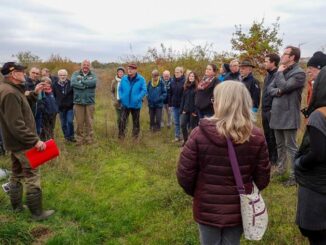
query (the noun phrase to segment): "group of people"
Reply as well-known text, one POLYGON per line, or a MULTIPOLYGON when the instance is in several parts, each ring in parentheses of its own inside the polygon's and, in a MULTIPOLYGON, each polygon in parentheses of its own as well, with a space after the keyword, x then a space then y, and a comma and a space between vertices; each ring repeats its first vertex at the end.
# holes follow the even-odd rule
POLYGON ((193 196, 193 216, 198 225, 201 244, 207 245, 214 244, 240 244, 240 239, 243 229, 240 205, 239 190, 236 183, 236 177, 232 169, 229 140, 232 142, 243 182, 245 194, 251 194, 255 184, 260 191, 267 187, 270 181, 271 163, 277 163, 277 174, 283 174, 285 170, 286 152, 290 153, 290 161, 292 165, 288 185, 298 184, 298 192, 297 209, 295 221, 303 235, 307 237, 311 245, 319 245, 326 244, 326 98, 326 55, 321 52, 316 52, 307 63, 307 75, 313 80, 311 97, 307 108, 303 110, 307 123, 306 130, 299 150, 296 143, 296 134, 300 124, 300 108, 302 91, 306 81, 306 73, 299 67, 300 51, 297 47, 287 46, 281 57, 275 54, 266 55, 265 66, 268 72, 264 82, 262 97, 262 117, 265 134, 253 124, 252 111, 254 100, 246 84, 234 81, 226 80, 215 88, 213 99, 214 115, 200 121, 199 126, 193 130, 180 155, 177 171, 177 178, 180 185, 188 195, 193 196))
MULTIPOLYGON (((216 64, 208 64, 202 79, 193 71, 184 72, 183 67, 176 67, 173 76, 166 69, 161 76, 158 70, 153 70, 149 82, 138 72, 137 64, 132 63, 127 65, 127 70, 123 67, 118 67, 110 89, 116 114, 119 138, 124 140, 129 117, 131 113, 133 126, 132 135, 138 139, 140 131, 140 113, 145 95, 147 98, 151 131, 156 132, 166 125, 169 129, 174 124, 174 142, 180 142, 183 138, 183 148, 180 158, 177 172, 178 180, 186 193, 194 197, 194 218, 198 222, 202 244, 238 244, 242 230, 239 197, 232 172, 228 154, 227 138, 233 141, 246 191, 250 193, 254 182, 261 191, 269 184, 271 164, 277 165, 276 174, 286 174, 287 151, 290 155, 291 171, 287 186, 299 183, 297 222, 302 233, 307 236, 312 244, 324 244, 318 241, 326 242, 326 183, 324 179, 326 175, 326 154, 324 150, 326 143, 326 86, 322 83, 326 83, 326 54, 317 51, 308 62, 307 73, 312 80, 308 107, 304 112, 308 119, 306 132, 300 150, 297 146, 296 136, 300 123, 301 98, 307 75, 299 65, 300 49, 293 46, 287 46, 281 57, 276 54, 267 54, 265 58, 266 75, 261 93, 259 82, 253 75, 254 66, 250 60, 233 60, 228 64, 222 64, 219 73, 216 64), (259 108, 261 100, 262 122, 264 133, 254 125, 259 108), (309 213, 312 207, 316 211, 313 214, 309 213), (165 114, 167 119, 165 125, 163 119, 165 114)), ((51 76, 48 69, 40 69, 33 67, 26 78, 24 72, 26 68, 14 62, 5 63, 1 70, 5 79, 0 85, 0 123, 5 149, 11 152, 12 162, 12 172, 9 195, 14 211, 22 211, 22 180, 25 176, 27 205, 36 220, 46 219, 55 212, 52 210, 44 211, 42 207, 42 193, 38 171, 30 168, 24 153, 27 149, 34 147, 41 151, 46 147, 44 141, 52 138, 56 115, 59 114, 62 129, 65 139, 78 145, 94 143, 93 121, 97 78, 88 59, 81 62, 81 68, 68 79, 68 72, 64 69, 58 71, 58 76, 51 76), (76 121, 76 135, 74 128, 74 117, 76 121)))
POLYGON ((75 142, 81 144, 85 143, 89 144, 93 143, 93 135, 92 122, 94 113, 95 91, 97 81, 96 76, 90 69, 90 62, 86 60, 81 63, 81 69, 73 73, 70 82, 66 69, 58 70, 58 77, 50 76, 48 69, 42 69, 42 77, 40 78, 41 73, 39 68, 34 67, 30 69, 29 76, 25 76, 25 67, 14 62, 6 62, 0 70, 5 79, 0 83, 0 124, 1 134, 5 150, 11 152, 12 166, 9 189, 9 195, 12 207, 15 212, 20 212, 24 210, 23 201, 23 182, 25 179, 26 191, 26 204, 32 214, 33 219, 38 220, 46 219, 54 213, 54 210, 43 210, 42 203, 42 191, 40 183, 40 176, 37 169, 32 169, 25 155, 25 151, 34 147, 39 151, 45 150, 46 146, 45 141, 53 137, 53 130, 55 125, 56 115, 59 114, 63 133, 66 140, 70 142, 75 142), (73 121, 74 115, 76 118, 76 138, 74 135, 74 126, 73 121))

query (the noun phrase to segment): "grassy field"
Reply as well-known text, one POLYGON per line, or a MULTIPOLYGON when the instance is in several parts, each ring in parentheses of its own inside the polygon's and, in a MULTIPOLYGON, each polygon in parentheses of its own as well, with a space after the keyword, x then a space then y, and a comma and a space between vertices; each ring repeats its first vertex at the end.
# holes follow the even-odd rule
MULTIPOLYGON (((122 142, 117 139, 117 131, 115 121, 115 115, 108 92, 109 78, 107 73, 103 71, 97 71, 101 81, 97 93, 97 98, 95 122, 96 145, 78 147, 65 143, 58 125, 56 132, 56 137, 61 153, 60 157, 50 163, 40 167, 44 197, 44 207, 56 209, 55 215, 47 221, 41 222, 33 222, 28 211, 18 214, 13 214, 10 209, 10 203, 7 195, 0 191, 0 244, 136 244, 188 244, 199 244, 197 227, 192 218, 191 198, 185 195, 177 183, 175 174, 178 158, 181 148, 169 142, 173 139, 173 131, 166 129, 159 133, 152 134, 149 130, 148 110, 145 106, 141 113, 141 138, 135 142, 130 136, 122 142)), ((269 227, 263 240, 259 242, 250 242, 243 240, 241 244, 307 244, 294 223, 296 204, 296 187, 286 188, 281 184, 282 179, 272 179, 271 184, 263 193, 268 206, 269 216, 269 227)), ((10 168, 10 161, 7 156, 0 158, 0 167, 10 168)))

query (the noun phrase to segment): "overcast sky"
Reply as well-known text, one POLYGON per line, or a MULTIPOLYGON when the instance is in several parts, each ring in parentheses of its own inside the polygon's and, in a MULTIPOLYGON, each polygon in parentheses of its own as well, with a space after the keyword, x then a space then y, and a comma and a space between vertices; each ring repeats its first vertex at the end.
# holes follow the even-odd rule
POLYGON ((254 0, 250 1, 236 0, 227 1, 207 0, 200 1, 196 0, 146 0, 105 1, 101 0, 82 1, 71 0, 0 0, 0 25, 1 29, 0 42, 0 63, 12 59, 12 54, 16 54, 20 51, 30 51, 45 60, 52 54, 59 54, 63 57, 67 57, 75 61, 80 61, 85 58, 92 60, 96 59, 102 62, 123 61, 127 55, 144 55, 149 47, 159 47, 161 42, 177 51, 196 45, 213 44, 214 50, 219 52, 231 50, 230 40, 235 29, 235 25, 241 24, 245 32, 254 21, 259 21, 265 18, 265 24, 269 26, 280 16, 280 35, 283 39, 285 45, 291 44, 296 46, 301 44, 302 56, 306 57, 312 55, 314 51, 326 49, 326 0, 307 1, 303 0, 254 0))

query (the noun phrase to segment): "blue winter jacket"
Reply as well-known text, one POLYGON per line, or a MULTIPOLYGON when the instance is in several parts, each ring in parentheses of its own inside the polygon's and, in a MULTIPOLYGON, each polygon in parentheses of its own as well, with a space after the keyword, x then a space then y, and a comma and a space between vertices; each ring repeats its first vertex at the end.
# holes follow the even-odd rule
POLYGON ((152 83, 153 82, 149 81, 147 86, 147 90, 148 96, 147 94, 148 104, 149 108, 161 108, 163 107, 163 103, 167 96, 167 93, 165 85, 162 81, 161 79, 156 87, 152 87, 152 83))
POLYGON ((145 96, 147 92, 145 79, 139 74, 137 73, 135 77, 133 78, 128 77, 130 76, 125 75, 121 80, 118 91, 121 104, 124 107, 132 109, 140 109, 142 106, 142 100, 144 96, 145 96))

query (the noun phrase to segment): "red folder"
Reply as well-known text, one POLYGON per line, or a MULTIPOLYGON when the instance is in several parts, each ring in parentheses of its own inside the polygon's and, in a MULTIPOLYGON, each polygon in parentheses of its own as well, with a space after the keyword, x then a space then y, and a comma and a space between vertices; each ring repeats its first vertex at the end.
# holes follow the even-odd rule
POLYGON ((46 149, 43 151, 37 151, 37 149, 35 147, 29 150, 25 153, 26 156, 29 161, 31 167, 34 169, 48 161, 58 156, 59 154, 59 150, 54 140, 52 139, 49 140, 45 142, 46 146, 46 149))

